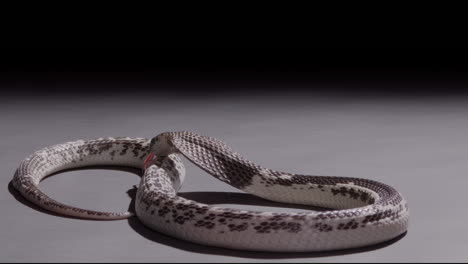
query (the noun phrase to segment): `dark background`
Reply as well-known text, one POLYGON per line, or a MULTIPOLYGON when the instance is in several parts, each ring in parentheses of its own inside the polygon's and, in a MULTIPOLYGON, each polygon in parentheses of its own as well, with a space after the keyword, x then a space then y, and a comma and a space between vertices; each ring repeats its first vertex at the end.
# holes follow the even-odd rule
POLYGON ((428 94, 465 93, 468 79, 468 52, 464 49, 441 49, 367 48, 331 49, 321 48, 299 49, 225 49, 3 49, 0 64, 0 84, 8 89, 3 89, 3 94, 26 95, 40 94, 45 95, 76 93, 115 93, 130 92, 195 94, 208 93, 265 93, 330 92, 372 94, 384 93, 391 94, 406 94, 423 93, 428 94), (159 84, 164 84, 165 89, 158 90, 159 84), (287 90, 283 89, 285 82, 290 86, 287 90), (176 92, 166 87, 178 88, 176 92), (398 86, 394 84, 412 84, 398 86))

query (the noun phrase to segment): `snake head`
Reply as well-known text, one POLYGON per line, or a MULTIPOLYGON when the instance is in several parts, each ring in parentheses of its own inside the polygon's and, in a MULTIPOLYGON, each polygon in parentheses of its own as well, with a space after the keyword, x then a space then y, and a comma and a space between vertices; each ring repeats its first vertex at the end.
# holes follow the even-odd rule
POLYGON ((168 133, 163 133, 151 139, 149 149, 149 154, 145 160, 144 163, 144 168, 147 168, 150 163, 154 160, 160 159, 164 157, 166 157, 175 152, 176 152, 176 150, 173 145, 170 141, 170 134, 168 133))
POLYGON ((167 156, 175 152, 177 152, 176 151, 173 145, 170 140, 170 134, 168 133, 162 133, 151 139, 150 144, 150 152, 154 154, 156 156, 167 156))

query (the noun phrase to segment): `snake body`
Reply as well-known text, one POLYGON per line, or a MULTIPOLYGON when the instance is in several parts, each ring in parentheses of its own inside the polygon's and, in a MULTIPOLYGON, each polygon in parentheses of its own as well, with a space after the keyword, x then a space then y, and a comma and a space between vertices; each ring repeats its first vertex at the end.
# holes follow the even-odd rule
POLYGON ((201 244, 235 249, 282 252, 296 252, 319 251, 361 247, 387 241, 407 231, 409 212, 407 203, 400 193, 390 186, 376 181, 358 178, 344 177, 299 175, 267 169, 245 159, 220 140, 185 131, 163 133, 152 139, 136 138, 103 138, 70 142, 49 147, 37 151, 22 161, 14 176, 13 185, 25 198, 43 208, 61 214, 83 218, 98 219, 121 219, 133 216, 132 212, 100 212, 77 208, 60 203, 52 199, 38 189, 39 182, 48 175, 65 169, 96 165, 119 165, 145 169, 137 192, 135 203, 135 213, 139 220, 148 227, 171 236, 201 244), (287 213, 252 211, 227 208, 199 203, 176 195, 185 178, 185 168, 179 155, 182 155, 209 174, 245 192, 273 201, 324 207, 331 210, 287 213))

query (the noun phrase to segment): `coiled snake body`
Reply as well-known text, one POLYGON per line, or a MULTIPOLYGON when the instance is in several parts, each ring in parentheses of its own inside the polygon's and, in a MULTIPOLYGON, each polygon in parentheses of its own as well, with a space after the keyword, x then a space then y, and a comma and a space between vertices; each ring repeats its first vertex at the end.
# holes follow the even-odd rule
POLYGON ((409 213, 406 201, 395 189, 385 184, 366 179, 342 177, 297 175, 264 168, 243 158, 219 140, 189 132, 166 132, 150 140, 142 138, 101 138, 93 140, 80 140, 44 148, 34 153, 22 161, 14 176, 13 185, 25 198, 43 208, 61 214, 83 218, 100 219, 121 219, 133 216, 131 212, 116 213, 91 211, 62 204, 50 198, 38 189, 38 184, 46 176, 61 170, 94 165, 118 165, 144 168, 144 173, 138 189, 135 204, 136 215, 143 224, 152 229, 182 239, 202 244, 236 249, 284 252, 319 251, 359 247, 374 244, 395 238, 407 230, 409 213), (180 154, 216 178, 248 193, 273 201, 317 206, 334 209, 318 212, 279 213, 241 210, 198 203, 177 195, 185 176, 185 168, 180 158, 180 154))

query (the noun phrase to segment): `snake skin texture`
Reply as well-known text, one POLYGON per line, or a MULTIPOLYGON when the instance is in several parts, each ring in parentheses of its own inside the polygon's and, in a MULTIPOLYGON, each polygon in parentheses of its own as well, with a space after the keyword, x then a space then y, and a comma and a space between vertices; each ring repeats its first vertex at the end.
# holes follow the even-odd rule
POLYGON ((102 138, 94 140, 70 142, 45 148, 36 152, 21 162, 13 180, 13 186, 27 199, 43 208, 60 214, 91 219, 121 219, 133 216, 131 212, 116 213, 91 211, 65 205, 53 200, 38 189, 38 184, 44 177, 60 170, 95 165, 118 165, 144 168, 144 173, 137 191, 135 206, 136 215, 143 224, 152 229, 177 238, 205 245, 245 250, 284 252, 303 252, 333 250, 360 247, 387 241, 405 232, 408 227, 409 210, 405 199, 393 188, 385 184, 367 179, 344 177, 299 175, 267 169, 243 158, 224 143, 214 138, 183 131, 163 133, 150 140, 142 138, 102 138), (245 192, 273 201, 324 207, 331 210, 316 212, 280 213, 242 210, 202 204, 176 195, 185 178, 185 168, 179 155, 182 155, 209 174, 245 192))

